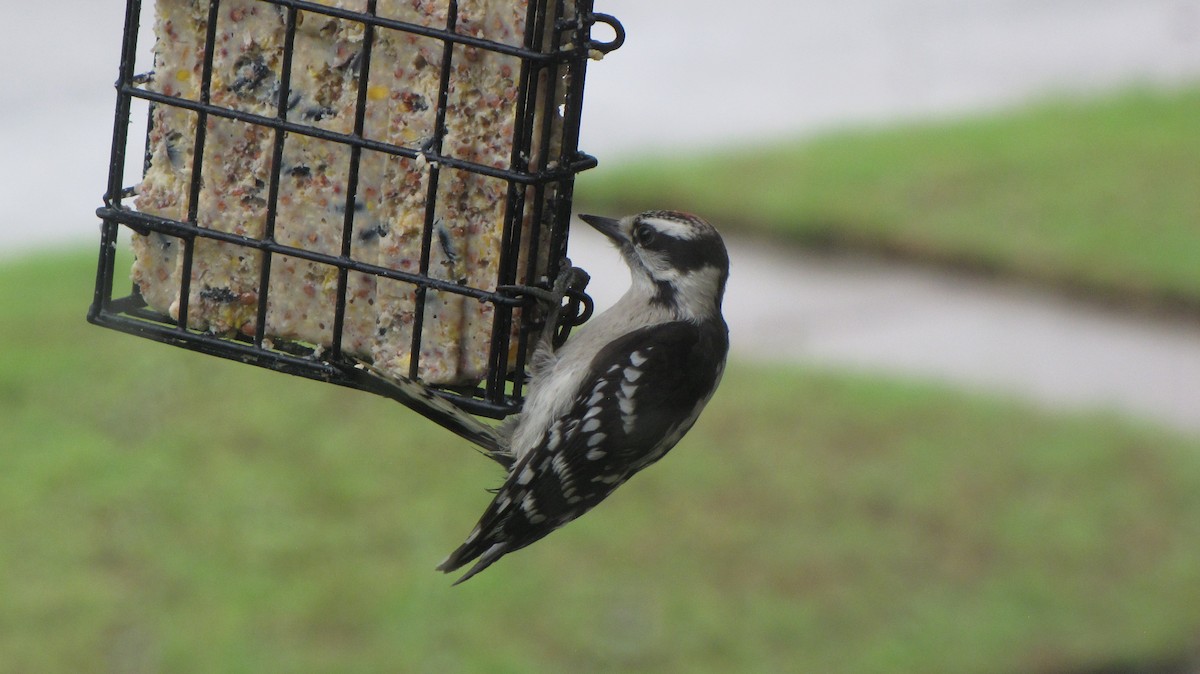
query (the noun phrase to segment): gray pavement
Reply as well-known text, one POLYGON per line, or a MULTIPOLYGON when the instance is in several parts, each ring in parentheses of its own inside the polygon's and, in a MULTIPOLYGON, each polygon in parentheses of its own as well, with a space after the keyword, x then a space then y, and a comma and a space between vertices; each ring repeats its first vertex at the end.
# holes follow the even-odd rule
POLYGON ((629 34, 626 44, 589 69, 582 146, 603 159, 649 152, 738 143, 854 125, 892 123, 899 119, 941 117, 1011 105, 1042 96, 1095 92, 1130 83, 1171 84, 1200 77, 1200 0, 738 0, 596 0, 596 9, 619 17, 629 34))

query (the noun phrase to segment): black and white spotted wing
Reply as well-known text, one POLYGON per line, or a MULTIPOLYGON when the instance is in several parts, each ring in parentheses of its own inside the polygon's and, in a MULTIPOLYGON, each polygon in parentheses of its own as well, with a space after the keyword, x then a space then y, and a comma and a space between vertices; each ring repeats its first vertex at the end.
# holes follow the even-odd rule
POLYGON ((550 424, 540 442, 515 465, 468 540, 438 568, 450 572, 479 557, 479 561, 459 582, 464 581, 508 552, 527 546, 589 510, 638 471, 661 458, 690 429, 720 377, 729 341, 724 323, 697 324, 681 321, 643 328, 612 342, 593 359, 586 381, 568 412, 550 424))

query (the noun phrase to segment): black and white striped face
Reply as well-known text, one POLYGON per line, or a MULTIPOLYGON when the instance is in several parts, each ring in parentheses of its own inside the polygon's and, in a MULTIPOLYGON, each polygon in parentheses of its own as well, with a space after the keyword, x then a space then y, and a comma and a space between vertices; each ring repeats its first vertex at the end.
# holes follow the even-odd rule
POLYGON ((648 211, 618 220, 593 215, 580 215, 582 219, 612 240, 619 248, 632 271, 634 284, 645 283, 653 301, 682 308, 688 313, 702 317, 720 311, 721 301, 728 276, 729 258, 721 237, 712 225, 693 215, 672 211, 648 211))

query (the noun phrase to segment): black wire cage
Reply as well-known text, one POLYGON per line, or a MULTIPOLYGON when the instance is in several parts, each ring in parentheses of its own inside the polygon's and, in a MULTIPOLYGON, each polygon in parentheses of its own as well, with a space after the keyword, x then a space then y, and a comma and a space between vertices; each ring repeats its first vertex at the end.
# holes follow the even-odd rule
MULTIPOLYGON (((500 419, 520 409, 527 366, 540 320, 533 298, 564 266, 575 175, 597 163, 577 148, 587 61, 620 46, 624 32, 612 16, 594 13, 591 0, 337 0, 158 0, 154 8, 127 0, 110 170, 101 217, 102 233, 95 294, 87 319, 96 324, 199 352, 394 397, 412 406, 412 399, 345 364, 364 360, 422 386, 471 414, 500 419), (139 28, 153 21, 153 66, 140 65, 139 28), (610 42, 594 41, 590 33, 597 22, 608 26, 610 42), (134 278, 129 294, 114 297, 114 284, 134 278), (146 129, 130 133, 134 113, 145 113, 146 129), (142 173, 136 185, 128 185, 129 165, 142 173)), ((575 292, 563 329, 586 319, 588 299, 575 292)))

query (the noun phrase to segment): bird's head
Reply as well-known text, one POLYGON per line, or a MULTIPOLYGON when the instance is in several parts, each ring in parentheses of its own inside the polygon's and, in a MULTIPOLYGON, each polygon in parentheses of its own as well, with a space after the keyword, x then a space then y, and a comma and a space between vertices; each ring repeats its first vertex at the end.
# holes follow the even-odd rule
POLYGON ((721 236, 711 224, 696 216, 674 211, 648 211, 619 219, 590 215, 580 215, 581 219, 608 237, 620 250, 631 271, 634 293, 644 293, 649 301, 662 305, 680 318, 702 320, 720 315, 722 298, 729 272, 729 258, 721 236))

